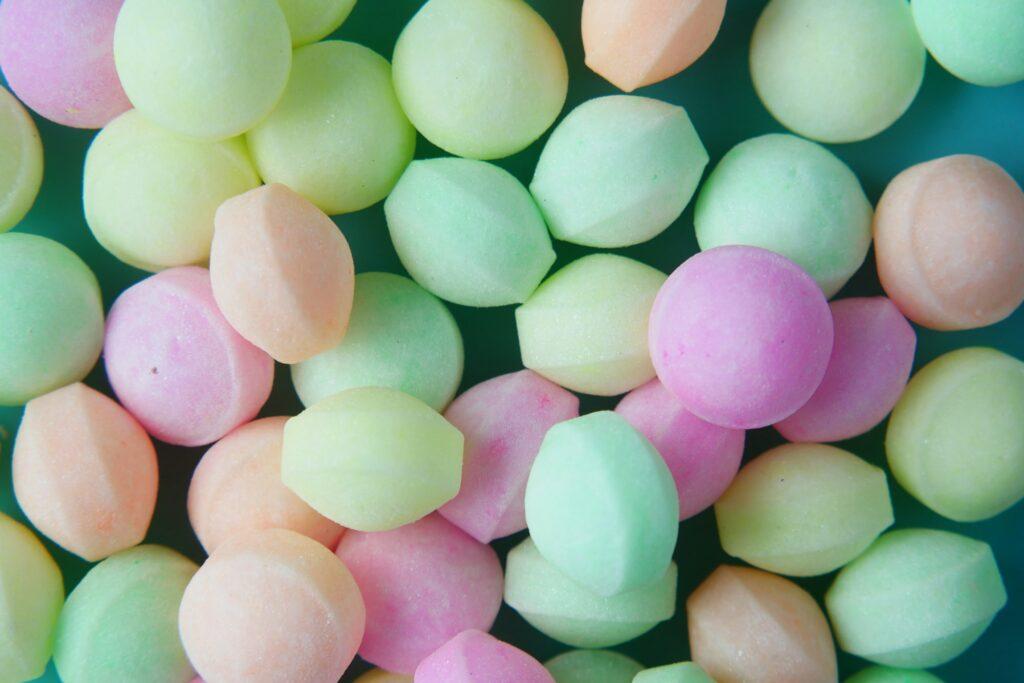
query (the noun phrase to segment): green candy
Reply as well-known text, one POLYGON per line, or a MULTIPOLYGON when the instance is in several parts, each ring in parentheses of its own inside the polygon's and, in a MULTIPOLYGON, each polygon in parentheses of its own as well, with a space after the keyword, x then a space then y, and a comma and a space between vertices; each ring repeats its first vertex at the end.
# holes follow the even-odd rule
POLYGON ((558 239, 582 245, 606 248, 628 246, 649 240, 663 231, 678 218, 694 194, 709 157, 685 110, 680 107, 645 97, 620 95, 593 99, 578 106, 555 129, 544 147, 530 188, 554 236, 558 239))
POLYGON ((873 666, 862 670, 846 679, 845 683, 943 683, 942 679, 924 670, 897 669, 889 667, 873 666))
POLYGON ((318 41, 335 31, 348 17, 355 5, 356 0, 277 0, 284 13, 290 31, 293 48, 318 41))
POLYGON ((946 531, 918 529, 908 529, 885 533, 862 555, 840 571, 824 599, 838 644, 843 650, 877 663, 895 667, 926 668, 940 665, 960 655, 984 632, 996 614, 1006 603, 1007 595, 991 549, 986 543, 946 531))
POLYGON ((632 683, 716 683, 698 664, 691 662, 682 662, 664 666, 648 669, 637 674, 632 683))
POLYGON ((41 186, 43 171, 43 150, 38 131, 30 115, 16 98, 0 85, 0 233, 10 229, 22 220, 33 204, 41 186))
POLYGON ((643 670, 643 666, 625 655, 616 652, 603 650, 573 650, 557 656, 544 664, 557 683, 631 683, 636 675, 643 670))
POLYGON ((483 307, 522 303, 533 293, 555 260, 555 256, 545 223, 530 194, 515 177, 497 166, 485 162, 454 158, 440 158, 412 162, 385 203, 385 213, 392 241, 402 263, 418 283, 441 298, 463 305, 483 307))

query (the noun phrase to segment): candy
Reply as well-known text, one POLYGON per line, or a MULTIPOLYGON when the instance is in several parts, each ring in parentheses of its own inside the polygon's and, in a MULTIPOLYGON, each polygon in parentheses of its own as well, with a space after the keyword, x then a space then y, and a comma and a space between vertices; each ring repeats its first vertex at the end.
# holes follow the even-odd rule
POLYGON ((567 576, 543 557, 531 539, 527 538, 508 553, 504 595, 506 603, 535 628, 555 640, 578 647, 609 647, 632 640, 674 615, 678 570, 672 561, 662 576, 643 586, 607 598, 593 592, 567 576))
POLYGON ((157 499, 158 473, 156 453, 147 434, 134 418, 108 397, 80 383, 75 383, 34 399, 27 404, 13 452, 13 485, 20 508, 39 531, 64 548, 91 562, 141 543, 148 529, 157 499))
POLYGON ((502 572, 497 556, 491 548, 477 542, 437 515, 431 515, 411 524, 382 533, 347 532, 338 547, 337 555, 351 570, 366 602, 367 616, 366 633, 359 648, 359 656, 373 664, 394 672, 411 674, 422 660, 461 632, 469 629, 490 630, 501 604, 502 572))
POLYGON ((290 80, 281 102, 268 117, 248 133, 247 140, 260 175, 268 182, 283 183, 311 201, 328 214, 348 213, 365 208, 383 199, 389 193, 412 158, 415 146, 415 131, 402 111, 393 90, 390 66, 383 57, 363 46, 343 41, 328 41, 296 49, 290 80))
POLYGON ((413 683, 413 677, 401 674, 397 674, 379 669, 374 669, 367 672, 355 679, 355 683, 413 683))
POLYGON ((206 551, 211 554, 222 542, 234 536, 261 529, 279 528, 291 530, 313 539, 333 550, 344 529, 312 509, 281 482, 281 455, 285 417, 271 417, 253 421, 231 432, 207 451, 194 471, 188 493, 188 512, 192 527, 206 551))
POLYGON ((225 202, 215 213, 215 229, 210 258, 210 273, 214 297, 224 316, 242 336, 280 362, 295 364, 334 347, 343 339, 352 305, 354 284, 354 265, 347 241, 334 223, 313 205, 283 185, 273 184, 260 187, 225 202))
POLYGON ((420 399, 436 410, 443 410, 455 394, 462 377, 464 353, 462 339, 454 318, 441 302, 407 278, 388 273, 362 273, 355 277, 355 297, 346 335, 339 345, 291 368, 291 377, 299 397, 307 408, 338 392, 354 387, 377 386, 397 389, 420 399))
POLYGON ((538 661, 525 652, 478 630, 467 630, 454 637, 433 653, 421 661, 415 672, 415 682, 420 683, 554 683, 553 677, 538 661))
POLYGON ((771 0, 761 14, 752 37, 750 59, 752 82, 765 107, 786 127, 803 136, 829 143, 852 142, 869 138, 891 126, 907 109, 916 96, 924 75, 925 51, 916 31, 908 2, 901 0, 771 0))
POLYGON ((907 383, 913 362, 917 335, 890 299, 882 297, 844 299, 830 304, 834 325, 834 344, 824 378, 811 398, 791 416, 776 424, 776 429, 790 441, 815 442, 840 441, 863 434, 882 422, 895 405, 907 383))
POLYGON ((81 380, 95 365, 103 343, 103 307, 97 280, 86 264, 70 250, 57 242, 31 234, 0 234, 0 289, 4 298, 4 319, 0 329, 0 405, 19 405, 62 386, 81 380))
POLYGON ((499 167, 484 162, 453 158, 413 161, 385 203, 385 213, 391 238, 401 262, 419 284, 442 298, 463 305, 479 307, 498 306, 524 302, 535 290, 556 259, 544 220, 529 193, 515 177, 499 167))
POLYGON ((0 234, 20 222, 32 206, 40 188, 43 170, 43 151, 39 134, 31 117, 18 100, 0 85, 0 234))
POLYGON ((556 119, 566 99, 568 80, 566 60, 558 40, 546 22, 522 0, 429 0, 402 31, 394 48, 395 87, 403 108, 415 126, 429 141, 453 155, 481 159, 501 158, 522 150, 544 133, 556 119))
POLYGON ((524 366, 571 390, 598 395, 617 395, 643 384, 655 376, 647 346, 648 317, 655 297, 666 278, 663 273, 640 262, 613 254, 592 254, 576 260, 549 277, 540 287, 515 313, 518 337, 524 366))
POLYGON ((995 516, 1024 498, 1024 397, 1024 362, 992 349, 982 348, 965 348, 940 356, 917 373, 893 412, 886 436, 886 451, 889 464, 897 481, 920 501, 940 514, 958 521, 977 521, 995 516))
POLYGON ((878 205, 874 225, 875 250, 879 277, 887 294, 907 317, 919 324, 938 330, 960 330, 986 326, 1007 318, 1024 300, 1024 193, 1014 180, 999 166, 983 158, 969 155, 952 155, 910 167, 898 175, 886 189, 878 205))
POLYGON ((277 0, 287 21, 291 36, 293 48, 318 41, 335 31, 348 17, 355 5, 356 0, 277 0))
POLYGON ((694 416, 658 380, 654 379, 628 393, 614 409, 651 442, 665 461, 674 479, 679 499, 679 520, 689 518, 709 507, 723 493, 738 471, 743 453, 745 435, 743 431, 719 427, 694 416))
POLYGON ((548 661, 545 665, 557 683, 593 683, 598 680, 604 683, 631 683, 635 675, 643 669, 641 665, 625 655, 613 651, 595 650, 574 650, 559 655, 548 661))
POLYGON ((849 167, 824 147, 792 135, 770 134, 746 140, 731 149, 710 174, 697 200, 694 219, 697 239, 703 250, 731 244, 758 246, 786 256, 813 277, 828 297, 834 296, 863 263, 871 242, 872 208, 857 178, 849 167))
POLYGON ((682 662, 645 670, 637 674, 632 683, 715 683, 698 664, 691 662, 682 662))
POLYGON ((695 415, 714 424, 735 429, 757 428, 777 422, 795 412, 813 395, 825 373, 833 343, 833 323, 823 292, 807 274, 786 258, 758 247, 728 246, 708 250, 686 260, 671 276, 659 292, 651 311, 649 334, 651 357, 660 381, 695 415))
POLYGON ((842 649, 874 662, 891 666, 924 668, 940 665, 961 654, 984 632, 995 615, 1006 603, 1006 592, 990 547, 985 543, 946 531, 918 529, 905 529, 887 533, 878 539, 866 552, 840 572, 826 594, 825 601, 837 641, 842 649))
POLYGON ((836 655, 828 623, 823 613, 810 595, 794 583, 769 573, 749 568, 721 565, 688 598, 686 604, 689 639, 693 658, 717 683, 789 683, 795 681, 837 681, 836 655))
POLYGON ((692 197, 708 160, 708 155, 685 110, 680 107, 649 98, 619 95, 594 99, 577 106, 555 129, 543 149, 530 188, 554 236, 565 241, 594 247, 620 247, 647 241, 663 231, 678 218, 692 197))
POLYGON ((180 609, 180 633, 188 658, 206 681, 246 681, 250 683, 275 683, 279 681, 337 681, 355 656, 366 623, 366 611, 360 591, 347 567, 319 543, 290 531, 275 528, 233 537, 218 546, 186 588, 180 609))
POLYGON ((175 266, 204 263, 209 257, 216 209, 223 201, 256 187, 259 181, 242 141, 236 139, 213 143, 184 139, 152 124, 134 110, 121 115, 102 130, 92 142, 85 162, 83 195, 86 221, 97 240, 119 259, 136 267, 152 271, 175 266))
POLYGON ((582 14, 582 33, 587 66, 622 90, 629 92, 637 88, 664 80, 686 69, 706 51, 716 37, 724 16, 726 0, 686 0, 680 1, 650 0, 584 0, 582 14))
POLYGON ((458 430, 422 401, 393 389, 378 387, 362 387, 341 392, 319 402, 285 424, 281 469, 283 483, 322 515, 346 527, 363 531, 386 531, 420 519, 454 497, 459 490, 464 438, 458 430))
POLYGON ((846 680, 845 683, 943 683, 941 679, 924 670, 897 669, 888 667, 874 666, 860 671, 846 680))
POLYGON ((195 563, 170 549, 155 545, 144 545, 115 554, 93 567, 70 594, 58 622, 54 655, 57 670, 64 683, 84 683, 116 680, 125 681, 189 681, 195 673, 185 654, 178 632, 178 609, 186 586, 197 570, 195 563))
POLYGON ((465 436, 461 487, 457 496, 440 508, 440 514, 482 543, 526 529, 524 497, 530 470, 547 430, 559 422, 577 417, 579 413, 579 399, 528 369, 493 378, 475 386, 457 398, 444 413, 445 418, 465 436))
POLYGON ((274 371, 272 359, 236 333, 218 310, 213 297, 208 270, 196 267, 170 269, 149 277, 124 291, 110 309, 103 355, 108 379, 121 402, 153 437, 172 444, 195 446, 211 443, 254 417, 270 394, 274 371))
POLYGON ((114 65, 113 48, 114 25, 124 0, 5 0, 0 11, 0 65, 11 88, 24 103, 43 117, 64 125, 82 128, 99 128, 132 106, 122 88, 114 65))
POLYGON ((240 135, 265 117, 277 104, 288 80, 292 59, 289 27, 276 0, 219 0, 215 4, 200 0, 125 0, 114 31, 114 56, 118 75, 132 104, 149 119, 170 130, 192 137, 215 140, 240 135))
POLYGON ((605 410, 557 424, 547 432, 529 475, 525 499, 526 517, 531 536, 543 556, 566 574, 602 596, 613 596, 659 579, 669 566, 678 534, 678 496, 669 470, 653 446, 620 415, 605 410))
POLYGON ((844 565, 859 555, 894 521, 885 472, 844 450, 821 444, 787 444, 768 451, 745 466, 714 507, 722 546, 728 554, 769 571, 796 576, 811 576, 829 572, 844 565))

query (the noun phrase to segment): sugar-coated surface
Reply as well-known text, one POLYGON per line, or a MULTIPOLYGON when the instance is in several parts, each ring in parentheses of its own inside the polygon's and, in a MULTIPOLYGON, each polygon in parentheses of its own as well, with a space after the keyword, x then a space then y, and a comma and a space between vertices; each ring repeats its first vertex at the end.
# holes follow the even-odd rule
POLYGON ((381 669, 372 669, 355 679, 355 683, 413 683, 413 676, 389 672, 381 669))
POLYGON ((0 234, 20 222, 34 202, 41 185, 43 169, 43 151, 39 134, 31 117, 18 100, 0 85, 0 234))
POLYGON ((699 665, 693 662, 682 662, 648 669, 637 674, 632 683, 715 683, 699 665))
POLYGON ((613 651, 599 650, 573 650, 559 655, 546 662, 545 666, 553 676, 556 683, 592 683, 597 680, 606 683, 631 683, 635 675, 642 670, 643 666, 625 655, 613 651))
POLYGON ((289 27, 293 46, 296 47, 315 42, 329 35, 345 21, 356 4, 356 0, 277 0, 284 14, 289 27))
POLYGON ((554 679, 541 663, 525 652, 478 630, 467 630, 457 635, 420 662, 416 669, 414 679, 415 683, 554 683, 554 679))
POLYGON ((943 683, 942 679, 924 670, 899 669, 881 666, 872 666, 862 670, 845 680, 845 683, 943 683))
POLYGON ((474 540, 438 515, 431 515, 414 523, 381 533, 346 532, 336 553, 352 572, 365 600, 367 613, 366 633, 359 648, 359 655, 371 663, 389 671, 411 674, 422 660, 459 633, 469 629, 489 631, 500 608, 503 577, 498 557, 491 548, 474 540))

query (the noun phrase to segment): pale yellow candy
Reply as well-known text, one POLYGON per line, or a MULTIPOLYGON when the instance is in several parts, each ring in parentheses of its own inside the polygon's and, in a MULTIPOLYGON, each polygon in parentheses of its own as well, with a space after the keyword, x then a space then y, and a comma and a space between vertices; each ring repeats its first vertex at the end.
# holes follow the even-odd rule
POLYGON ((285 15, 291 33, 292 45, 296 47, 315 42, 327 36, 339 27, 345 21, 356 4, 356 0, 277 0, 285 15))
POLYGON ((43 150, 38 131, 29 114, 16 98, 4 88, 0 86, 0 232, 6 231, 21 221, 34 202, 42 181, 43 163, 43 150))

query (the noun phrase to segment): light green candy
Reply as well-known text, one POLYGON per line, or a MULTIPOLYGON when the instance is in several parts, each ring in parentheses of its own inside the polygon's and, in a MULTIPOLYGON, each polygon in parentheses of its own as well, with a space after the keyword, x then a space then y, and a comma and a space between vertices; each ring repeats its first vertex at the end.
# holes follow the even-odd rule
POLYGON ((176 266, 205 263, 209 257, 214 227, 214 214, 223 201, 257 187, 260 182, 242 140, 237 138, 213 143, 183 138, 151 123, 136 110, 130 110, 109 123, 93 140, 85 160, 83 196, 86 220, 96 239, 120 260, 144 270, 155 271, 176 266))
POLYGON ((133 105, 153 121, 173 131, 195 138, 217 140, 239 135, 264 118, 277 104, 288 80, 292 57, 288 23, 276 0, 125 0, 118 16, 114 34, 114 57, 119 79, 133 105))
POLYGON ((846 679, 845 683, 943 683, 942 679, 924 670, 897 669, 889 667, 873 666, 862 670, 846 679))
POLYGON ((557 683, 631 683, 636 674, 643 670, 643 666, 630 658, 617 652, 602 650, 574 650, 558 655, 544 664, 557 683))
POLYGON ((285 184, 329 214, 340 214, 361 210, 383 199, 391 190, 412 158, 415 150, 415 131, 400 107, 392 86, 391 68, 385 59, 368 48, 350 42, 328 41, 300 48, 295 51, 291 77, 283 98, 272 114, 247 134, 247 140, 258 170, 266 182, 285 184))
POLYGON ((440 297, 462 305, 482 307, 522 303, 533 293, 555 260, 555 256, 545 223, 530 194, 515 177, 497 166, 485 162, 454 158, 440 158, 412 162, 385 203, 385 212, 392 241, 403 264, 417 282, 440 297))
POLYGON ((33 204, 41 185, 43 170, 43 149, 39 134, 31 117, 18 100, 6 88, 0 87, 0 233, 10 229, 22 220, 33 204))
POLYGON ((691 662, 682 662, 664 666, 648 669, 637 674, 632 683, 716 683, 698 664, 691 662))
POLYGON ((354 7, 357 0, 277 0, 283 11, 289 27, 293 48, 316 42, 330 34, 342 25, 354 7))
POLYGON ((63 580, 59 568, 40 541, 26 527, 5 515, 0 514, 0 683, 19 683, 37 678, 43 674, 52 651, 54 633, 64 598, 63 580))
POLYGON ((478 159, 501 158, 522 150, 544 133, 556 119, 566 99, 569 70, 559 41, 544 19, 522 0, 428 0, 400 34, 394 50, 395 88, 403 107, 415 126, 428 140, 451 154, 478 159))
POLYGON ((1024 496, 1024 362, 990 348, 965 348, 945 354, 927 365, 912 378, 891 416, 886 437, 886 450, 889 464, 897 481, 921 502, 940 514, 958 521, 976 521, 989 518, 1009 508, 1024 496))
POLYGON ((647 345, 649 314, 655 298, 666 277, 662 272, 635 260, 613 254, 593 254, 576 260, 549 277, 515 313, 520 349, 524 366, 569 389, 583 393, 606 396, 621 394, 643 384, 655 376, 647 345))
POLYGON ((750 65, 754 86, 764 105, 784 126, 805 137, 829 143, 852 142, 869 138, 891 126, 910 107, 923 79, 926 52, 916 31, 908 2, 898 0, 771 0, 757 22, 751 42, 750 65))
POLYGON ((792 135, 770 134, 746 140, 732 148, 722 159, 703 185, 695 207, 696 236, 702 250, 728 245, 757 246, 782 254, 800 266, 818 282, 827 297, 834 296, 863 263, 871 242, 872 207, 851 169, 824 147, 792 135))
POLYGON ((287 421, 284 430, 281 471, 283 483, 317 511, 342 526, 361 531, 385 531, 410 523, 430 513, 455 496, 460 488, 464 438, 460 431, 422 401, 394 389, 375 387, 363 387, 345 391, 323 400, 287 421))
POLYGON ((0 290, 3 294, 3 322, 0 326, 0 405, 19 405, 48 392, 83 379, 97 362, 103 343, 104 325, 103 306, 98 282, 89 267, 75 254, 61 244, 40 236, 20 233, 0 234, 0 290))
POLYGON ((530 472, 525 495, 525 514, 531 537, 542 555, 568 576, 603 596, 612 596, 646 585, 663 577, 670 563, 678 533, 678 493, 665 462, 649 441, 617 413, 601 411, 557 424, 547 432, 530 472))
POLYGON ((824 598, 839 647, 846 651, 877 663, 895 667, 926 668, 940 665, 960 655, 983 633, 1008 598, 990 547, 986 543, 945 531, 918 529, 891 531, 880 537, 865 553, 841 570, 824 598))
POLYGON ((378 386, 400 390, 423 401, 436 411, 442 411, 452 399, 461 380, 464 362, 463 342, 455 320, 444 304, 409 279, 389 273, 364 273, 356 276, 354 301, 346 335, 339 345, 291 367, 292 380, 301 401, 308 407, 338 392, 355 387, 378 386))
POLYGON ((714 505, 722 547, 727 553, 768 571, 793 576, 812 576, 829 572, 844 565, 859 555, 893 522, 893 512, 884 471, 845 451, 824 444, 785 444, 763 454, 742 468, 728 489, 714 505))

